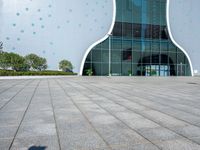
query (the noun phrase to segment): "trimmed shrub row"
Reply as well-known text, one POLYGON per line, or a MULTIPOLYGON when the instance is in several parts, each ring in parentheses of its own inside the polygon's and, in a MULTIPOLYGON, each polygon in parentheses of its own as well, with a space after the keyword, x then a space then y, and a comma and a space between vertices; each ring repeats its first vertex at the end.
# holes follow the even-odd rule
POLYGON ((51 75, 49 76, 53 75, 51 76, 64 75, 76 75, 78 74, 70 72, 56 71, 47 70, 45 71, 18 71, 18 72, 11 70, 0 70, 0 76, 40 76, 51 75))

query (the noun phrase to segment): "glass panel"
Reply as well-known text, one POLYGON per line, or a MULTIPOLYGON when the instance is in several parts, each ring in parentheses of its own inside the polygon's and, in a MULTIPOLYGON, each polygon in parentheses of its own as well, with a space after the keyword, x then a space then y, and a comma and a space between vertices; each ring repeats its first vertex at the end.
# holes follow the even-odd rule
POLYGON ((141 76, 141 65, 137 64, 132 64, 132 75, 135 76, 141 76))
POLYGON ((125 1, 121 0, 116 0, 117 9, 116 12, 116 21, 121 22, 122 22, 122 18, 123 8, 122 10, 123 6, 123 2, 125 1), (119 6, 121 7, 118 7, 119 6))
POLYGON ((122 34, 122 23, 120 22, 116 22, 113 30, 113 36, 120 36, 121 38, 122 34))
POLYGON ((109 60, 109 51, 102 50, 102 62, 105 62, 103 63, 107 62, 108 64, 109 60))
POLYGON ((96 50, 92 52, 92 61, 95 62, 101 62, 101 50, 96 50))
POLYGON ((151 62, 151 52, 147 52, 143 53, 142 63, 145 64, 149 64, 150 66, 151 62))
POLYGON ((86 63, 91 61, 92 51, 90 51, 86 59, 86 63))
POLYGON ((169 63, 172 64, 177 64, 177 53, 170 52, 169 55, 169 63))
POLYGON ((160 37, 160 26, 158 25, 152 25, 152 39, 159 39, 160 37))
POLYGON ((131 5, 132 1, 133 0, 122 0, 123 2, 123 6, 122 4, 123 10, 122 9, 123 13, 122 11, 123 16, 123 22, 127 22, 131 23, 132 21, 132 3, 131 5))
POLYGON ((177 64, 185 64, 185 57, 184 53, 178 53, 177 56, 177 64))
POLYGON ((165 18, 166 14, 166 0, 162 1, 164 0, 161 0, 160 3, 160 17, 161 15, 160 20, 160 24, 163 26, 167 25, 166 24, 166 16, 165 18))
POLYGON ((101 75, 105 76, 109 75, 109 64, 107 63, 102 63, 101 66, 101 75))
POLYGON ((93 63, 93 75, 101 75, 101 63, 93 63))
POLYGON ((170 66, 170 76, 176 76, 177 70, 177 69, 176 65, 172 64, 170 66))
POLYGON ((132 74, 132 72, 131 63, 122 63, 122 75, 129 76, 127 75, 132 74))
POLYGON ((137 64, 140 63, 141 63, 141 52, 133 51, 132 58, 132 62, 137 64), (140 62, 139 63, 139 61, 140 61, 140 62))
POLYGON ((184 64, 178 64, 177 67, 177 76, 184 76, 185 75, 186 65, 184 64))
MULTIPOLYGON (((160 0, 153 0, 151 1, 152 7, 152 15, 153 21, 152 19, 152 24, 156 25, 160 25, 160 17, 161 19, 160 14, 160 0)), ((153 28, 160 27, 158 26, 154 26, 153 28)))
POLYGON ((158 52, 152 52, 152 59, 151 60, 153 65, 157 65, 160 64, 160 53, 158 52))
POLYGON ((123 50, 132 50, 132 40, 123 40, 122 47, 123 50))
POLYGON ((141 51, 141 42, 133 42, 133 51, 141 51))
POLYGON ((112 39, 112 49, 115 50, 121 50, 122 48, 122 39, 112 39))
POLYGON ((165 51, 161 53, 161 64, 166 64, 166 66, 169 62, 167 61, 169 61, 168 52, 165 52, 165 51))
POLYGON ((137 52, 133 51, 133 53, 132 58, 133 56, 132 62, 135 63, 142 63, 141 56, 141 55, 143 53, 139 52, 135 51, 137 52))
POLYGON ((177 49, 174 45, 174 44, 170 42, 169 45, 169 51, 172 52, 176 52, 176 48, 177 49))
POLYGON ((142 27, 141 29, 141 24, 133 24, 132 29, 133 27, 132 31, 133 29, 133 37, 136 38, 140 38, 141 37, 141 33, 142 27))
POLYGON ((123 36, 129 38, 133 37, 132 36, 132 24, 130 23, 123 23, 123 36))
POLYGON ((160 43, 158 42, 152 42, 152 51, 160 51, 160 43))
POLYGON ((104 41, 101 43, 101 49, 104 50, 108 49, 109 47, 109 40, 108 39, 104 41))
POLYGON ((164 51, 168 51, 168 42, 163 42, 159 43, 161 44, 161 52, 164 51))
POLYGON ((123 50, 122 53, 122 61, 125 62, 131 62, 132 58, 132 51, 128 50, 123 50))
POLYGON ((166 40, 168 39, 168 34, 167 27, 165 26, 161 26, 161 39, 166 40))
POLYGON ((145 38, 149 39, 152 38, 152 25, 146 25, 144 29, 145 31, 145 38))
POLYGON ((160 65, 160 76, 168 76, 169 74, 169 66, 167 65, 160 65))
POLYGON ((121 76, 121 63, 112 63, 111 67, 111 71, 113 76, 121 76))
MULTIPOLYGON (((142 1, 140 0, 132 0, 132 4, 133 8, 132 9, 133 13, 132 11, 133 21, 135 23, 141 23, 141 20, 142 16, 141 18, 142 14, 142 1)), ((123 1, 125 0, 121 0, 123 1)))
POLYGON ((142 48, 143 46, 142 50, 143 48, 143 52, 150 52, 151 50, 151 42, 144 41, 143 43, 142 41, 142 48))
POLYGON ((151 76, 159 76, 160 74, 160 66, 158 65, 151 65, 151 71, 150 72, 151 76))
POLYGON ((112 50, 111 58, 112 62, 116 62, 114 63, 119 62, 117 63, 121 62, 121 57, 122 59, 121 55, 121 51, 119 50, 115 51, 117 50, 113 51, 112 50))

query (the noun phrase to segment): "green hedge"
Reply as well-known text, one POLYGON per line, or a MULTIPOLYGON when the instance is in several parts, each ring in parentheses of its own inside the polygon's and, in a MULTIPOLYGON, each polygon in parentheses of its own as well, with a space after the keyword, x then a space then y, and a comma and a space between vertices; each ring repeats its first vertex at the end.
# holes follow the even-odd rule
POLYGON ((70 72, 54 71, 47 70, 45 71, 22 71, 24 72, 20 71, 18 72, 10 70, 0 70, 0 76, 39 76, 52 75, 56 76, 57 75, 78 75, 75 73, 70 72))

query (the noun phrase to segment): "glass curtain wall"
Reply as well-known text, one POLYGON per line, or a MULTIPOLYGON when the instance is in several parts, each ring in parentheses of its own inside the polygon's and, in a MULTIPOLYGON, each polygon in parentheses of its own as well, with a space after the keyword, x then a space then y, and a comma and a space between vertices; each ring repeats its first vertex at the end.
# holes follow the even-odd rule
POLYGON ((129 75, 138 76, 187 76, 191 75, 190 70, 189 62, 183 52, 174 45, 171 41, 168 35, 166 24, 166 0, 116 0, 117 8, 117 12, 115 25, 111 36, 103 42, 94 47, 91 51, 87 57, 84 68, 83 74, 85 75, 88 69, 92 69, 94 75, 104 76, 109 75, 109 39, 110 37, 111 53, 111 75, 116 76, 125 76, 129 75))

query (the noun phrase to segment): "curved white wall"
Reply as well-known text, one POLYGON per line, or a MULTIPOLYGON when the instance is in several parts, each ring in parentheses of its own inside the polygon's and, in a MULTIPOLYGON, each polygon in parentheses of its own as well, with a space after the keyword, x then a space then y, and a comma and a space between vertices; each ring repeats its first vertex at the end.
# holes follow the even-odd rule
POLYGON ((200 10, 199 8, 200 4, 200 0, 168 0, 168 22, 170 27, 171 33, 171 35, 176 43, 185 50, 185 51, 188 55, 190 59, 192 68, 193 68, 194 75, 199 74, 200 74, 200 23, 200 16, 199 18, 200 10))
POLYGON ((29 53, 35 53, 47 58, 49 66, 49 69, 58 69, 58 62, 62 59, 70 59, 75 67, 75 71, 79 73, 81 63, 87 49, 91 45, 106 35, 110 29, 113 17, 113 0, 0 0, 0 41, 4 41, 4 51, 15 52, 25 55, 29 53))

